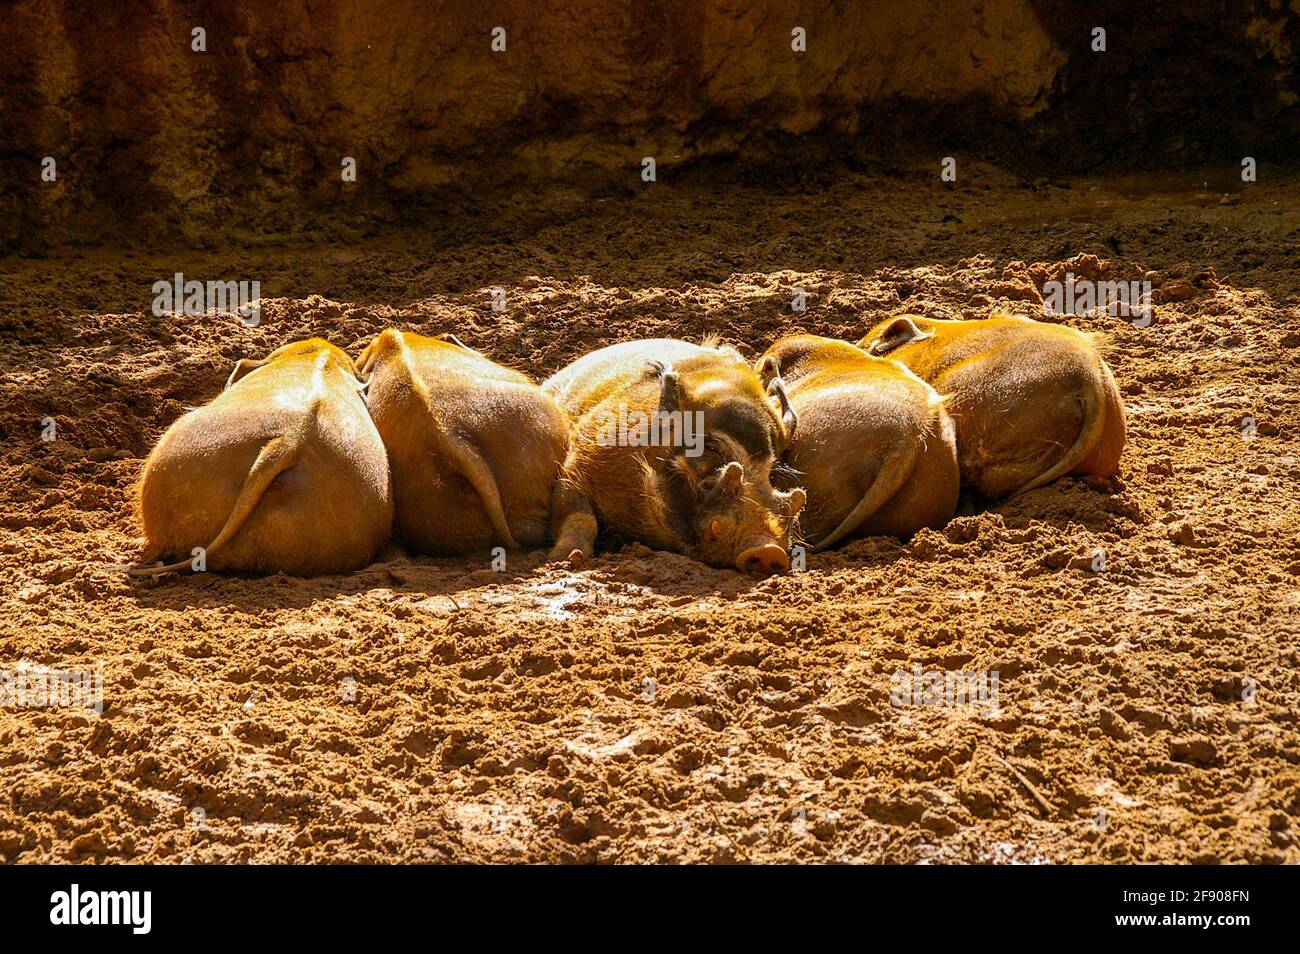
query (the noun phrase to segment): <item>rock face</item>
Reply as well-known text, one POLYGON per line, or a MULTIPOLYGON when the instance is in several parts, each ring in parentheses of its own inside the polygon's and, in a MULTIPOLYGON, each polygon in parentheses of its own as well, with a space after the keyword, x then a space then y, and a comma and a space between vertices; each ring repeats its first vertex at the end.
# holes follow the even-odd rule
POLYGON ((660 182, 711 158, 739 170, 896 153, 906 143, 1040 160, 1065 171, 1105 158, 1269 155, 1296 142, 1296 46, 1300 38, 1300 4, 1250 0, 1226 22, 1219 3, 1189 0, 1150 24, 1123 2, 1076 4, 1058 0, 884 0, 807 2, 639 0, 424 2, 416 0, 307 0, 199 5, 171 0, 18 0, 0 19, 0 245, 27 249, 62 240, 179 239, 195 244, 266 238, 325 223, 361 225, 522 189, 606 192, 639 186, 643 157, 655 157, 660 182), (1093 26, 1107 28, 1107 52, 1091 50, 1093 26), (343 158, 355 159, 356 182, 342 182, 343 158), (53 157, 57 180, 42 182, 42 159, 53 157), (203 28, 205 51, 195 51, 194 28, 203 28), (498 26, 506 49, 492 49, 498 26))

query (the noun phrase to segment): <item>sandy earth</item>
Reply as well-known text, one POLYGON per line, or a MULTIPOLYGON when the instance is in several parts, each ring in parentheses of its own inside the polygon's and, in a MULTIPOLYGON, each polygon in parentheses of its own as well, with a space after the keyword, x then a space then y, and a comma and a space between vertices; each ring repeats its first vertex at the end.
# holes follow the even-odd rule
POLYGON ((104 669, 104 714, 45 708, 0 708, 0 858, 10 862, 442 861, 1299 862, 1300 763, 1300 276, 1300 178, 1266 174, 1251 187, 1199 173, 1159 180, 1030 182, 972 165, 953 188, 919 164, 779 189, 741 183, 722 191, 658 184, 631 201, 532 196, 427 233, 361 236, 352 244, 166 254, 108 247, 0 265, 0 668, 104 669), (250 579, 195 575, 139 583, 113 571, 141 553, 128 492, 153 441, 186 408, 216 394, 235 360, 317 333, 355 353, 385 325, 446 332, 541 378, 590 348, 631 337, 720 333, 750 356, 796 329, 852 338, 901 309, 941 317, 980 317, 999 307, 1037 313, 1042 283, 1069 270, 1088 278, 1151 278, 1159 306, 1147 329, 1104 314, 1070 321, 1110 335, 1110 358, 1129 411, 1129 444, 1117 480, 1064 481, 905 542, 872 538, 808 560, 807 572, 760 581, 633 545, 608 550, 577 572, 545 564, 544 552, 512 554, 503 573, 483 559, 437 560, 398 554, 348 577, 250 579), (268 299, 256 329, 222 317, 154 318, 149 285, 178 271, 203 279, 258 278, 268 299), (993 670, 1000 678, 997 708, 891 705, 891 674, 919 663, 925 670, 993 670), (490 311, 492 285, 507 289, 507 313, 490 311), (807 313, 789 311, 795 286, 809 290, 807 313), (57 440, 39 439, 45 417, 57 420, 57 440))

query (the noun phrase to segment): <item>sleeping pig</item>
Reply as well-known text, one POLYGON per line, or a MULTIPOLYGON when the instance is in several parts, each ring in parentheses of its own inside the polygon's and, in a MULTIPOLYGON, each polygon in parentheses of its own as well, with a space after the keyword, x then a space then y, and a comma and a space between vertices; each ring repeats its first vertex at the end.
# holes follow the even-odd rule
POLYGON ((321 338, 287 344, 260 360, 240 359, 229 377, 222 395, 174 422, 148 456, 138 488, 138 512, 148 542, 144 562, 181 557, 178 563, 134 567, 133 575, 152 575, 199 566, 191 558, 201 548, 203 570, 304 575, 347 572, 367 564, 389 537, 392 516, 387 459, 383 445, 360 394, 361 385, 349 355, 321 338))
POLYGON ((905 315, 883 321, 858 343, 870 354, 899 360, 946 397, 958 430, 958 450, 963 482, 988 498, 1010 497, 1044 485, 1066 474, 1114 475, 1125 440, 1125 411, 1114 377, 1098 351, 1093 337, 1065 326, 1002 315, 980 320, 948 321, 905 315))
POLYGON ((954 424, 937 392, 898 362, 871 356, 847 342, 811 335, 795 335, 778 340, 755 365, 761 378, 770 388, 782 381, 800 424, 785 458, 809 497, 801 522, 814 550, 825 549, 851 536, 884 535, 906 537, 924 527, 942 527, 955 513, 960 485, 954 424))
POLYGON ((780 389, 769 396, 754 371, 732 349, 657 338, 614 345, 586 355, 542 383, 573 421, 573 439, 551 515, 557 540, 552 558, 578 561, 593 551, 598 524, 656 548, 687 554, 710 565, 761 574, 785 572, 805 495, 802 488, 784 492, 772 488, 772 472, 796 428, 796 415, 780 389))
POLYGON ((388 328, 368 345, 358 362, 366 381, 369 409, 388 452, 393 478, 396 536, 406 545, 423 552, 447 554, 485 551, 497 544, 510 548, 538 548, 548 541, 551 498, 568 448, 569 423, 554 401, 524 374, 496 363, 447 334, 435 338, 388 328))

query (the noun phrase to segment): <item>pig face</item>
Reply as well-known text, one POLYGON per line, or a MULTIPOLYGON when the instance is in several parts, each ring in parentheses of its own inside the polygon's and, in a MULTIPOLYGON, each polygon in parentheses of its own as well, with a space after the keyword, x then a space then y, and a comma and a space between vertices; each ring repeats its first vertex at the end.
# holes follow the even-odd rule
POLYGON ((790 547, 798 537, 798 515, 806 500, 803 489, 783 493, 773 489, 770 479, 778 458, 787 445, 798 421, 780 386, 766 394, 756 376, 746 366, 710 367, 694 371, 660 369, 660 411, 683 411, 683 420, 699 420, 704 431, 692 454, 674 446, 663 461, 657 482, 666 523, 677 528, 685 543, 684 550, 700 561, 762 575, 788 571, 790 547))

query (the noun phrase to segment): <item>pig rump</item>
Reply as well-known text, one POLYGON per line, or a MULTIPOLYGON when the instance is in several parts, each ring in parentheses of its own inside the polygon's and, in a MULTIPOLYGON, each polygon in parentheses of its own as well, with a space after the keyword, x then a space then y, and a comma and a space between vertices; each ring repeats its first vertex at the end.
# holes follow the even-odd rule
POLYGON ((241 361, 218 399, 173 423, 148 457, 137 491, 138 514, 147 540, 145 564, 163 557, 183 557, 174 563, 134 567, 132 575, 149 576, 185 569, 259 573, 283 572, 297 577, 348 571, 367 564, 388 538, 392 516, 386 455, 359 395, 359 385, 347 356, 322 340, 315 339, 286 346, 260 362, 241 361))

